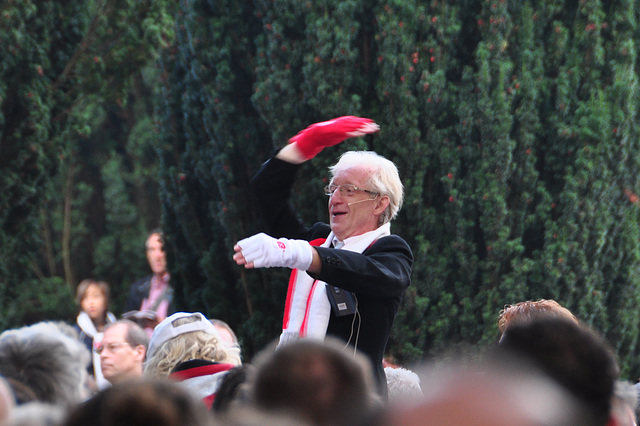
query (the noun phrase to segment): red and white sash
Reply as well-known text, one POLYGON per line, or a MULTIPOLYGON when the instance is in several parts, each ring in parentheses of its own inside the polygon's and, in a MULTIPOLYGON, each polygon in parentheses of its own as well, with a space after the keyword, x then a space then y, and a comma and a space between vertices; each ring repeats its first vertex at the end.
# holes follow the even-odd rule
POLYGON ((227 363, 215 363, 213 364, 190 368, 172 373, 168 376, 173 380, 179 382, 184 386, 192 393, 204 401, 210 410, 220 385, 224 377, 236 365, 227 363))
MULTIPOLYGON (((284 345, 299 338, 307 338, 324 339, 331 314, 331 307, 326 292, 326 286, 323 281, 315 280, 304 271, 294 269, 290 277, 283 321, 283 331, 280 337, 279 345, 284 345)), ((321 239, 310 241, 311 245, 322 247, 330 247, 332 243, 339 249, 362 253, 379 238, 390 235, 390 223, 386 223, 373 231, 346 239, 341 247, 342 242, 338 241, 332 231, 325 240, 321 239)))

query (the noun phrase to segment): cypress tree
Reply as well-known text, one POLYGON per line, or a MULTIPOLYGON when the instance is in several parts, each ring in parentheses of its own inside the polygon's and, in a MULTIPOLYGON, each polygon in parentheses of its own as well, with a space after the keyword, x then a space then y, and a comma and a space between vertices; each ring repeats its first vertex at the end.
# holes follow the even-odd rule
POLYGON ((163 81, 158 100, 160 138, 156 146, 161 158, 164 222, 171 244, 173 269, 182 303, 230 321, 254 350, 277 335, 286 284, 285 270, 244 271, 230 261, 234 242, 262 228, 248 188, 250 178, 271 150, 311 123, 346 114, 373 117, 383 128, 378 135, 352 140, 328 150, 302 168, 303 179, 296 183, 293 196, 303 222, 326 220, 326 201, 319 195, 329 166, 343 150, 372 149, 398 163, 406 190, 405 205, 392 230, 408 240, 416 257, 412 287, 408 290, 388 350, 401 363, 434 355, 454 345, 495 343, 498 314, 503 305, 529 299, 554 298, 608 337, 617 349, 625 375, 637 374, 638 239, 637 93, 635 3, 560 1, 483 1, 429 2, 330 0, 320 3, 279 0, 235 3, 198 1, 183 3, 176 20, 177 41, 160 58, 163 81))
MULTIPOLYGON (((0 199, 0 302, 6 310, 0 317, 0 325, 9 326, 42 319, 67 317, 74 309, 71 296, 74 284, 72 252, 66 254, 64 279, 49 274, 44 267, 59 261, 56 254, 46 261, 38 258, 41 247, 52 243, 41 225, 55 220, 55 214, 49 215, 47 200, 58 199, 63 204, 60 195, 64 193, 56 184, 67 179, 53 180, 60 171, 70 174, 80 162, 75 158, 78 141, 87 138, 94 123, 89 120, 91 107, 106 101, 122 101, 131 81, 130 77, 152 58, 171 30, 167 5, 171 2, 159 1, 130 2, 123 0, 98 2, 62 1, 4 1, 0 7, 0 100, 2 107, 0 114, 0 184, 3 189, 0 199), (32 306, 30 313, 24 306, 32 306)), ((71 237, 58 235, 66 247, 72 248, 71 237)))

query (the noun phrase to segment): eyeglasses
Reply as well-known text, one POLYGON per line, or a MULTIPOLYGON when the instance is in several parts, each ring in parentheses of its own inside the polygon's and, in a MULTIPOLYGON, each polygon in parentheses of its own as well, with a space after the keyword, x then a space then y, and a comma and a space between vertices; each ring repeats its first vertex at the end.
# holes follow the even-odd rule
POLYGON ((332 196, 336 190, 340 190, 341 195, 348 197, 352 196, 356 194, 356 192, 364 192, 369 194, 372 196, 378 196, 379 193, 360 188, 352 184, 348 184, 338 185, 331 184, 324 187, 324 193, 328 196, 332 196))
POLYGON ((94 349, 95 350, 93 351, 99 355, 105 350, 109 350, 108 351, 113 353, 117 351, 120 347, 127 345, 133 347, 130 343, 124 342, 120 343, 110 343, 103 345, 100 346, 94 349))

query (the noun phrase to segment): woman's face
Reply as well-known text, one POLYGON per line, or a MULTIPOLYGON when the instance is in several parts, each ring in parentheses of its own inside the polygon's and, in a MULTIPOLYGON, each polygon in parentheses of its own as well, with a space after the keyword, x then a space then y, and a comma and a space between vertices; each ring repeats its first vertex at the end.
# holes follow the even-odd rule
POLYGON ((100 288, 96 285, 92 284, 87 289, 81 303, 81 308, 93 321, 103 318, 106 308, 106 300, 104 295, 100 288))

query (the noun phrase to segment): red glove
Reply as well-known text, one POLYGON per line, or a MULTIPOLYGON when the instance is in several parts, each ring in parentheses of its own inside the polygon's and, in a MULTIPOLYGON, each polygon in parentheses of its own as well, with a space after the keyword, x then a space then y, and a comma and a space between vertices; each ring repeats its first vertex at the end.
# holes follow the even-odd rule
POLYGON ((371 119, 352 116, 342 116, 329 121, 326 121, 313 124, 301 131, 289 140, 289 143, 295 143, 301 152, 307 160, 313 158, 326 147, 338 144, 348 138, 360 136, 379 131, 379 126, 371 119))

